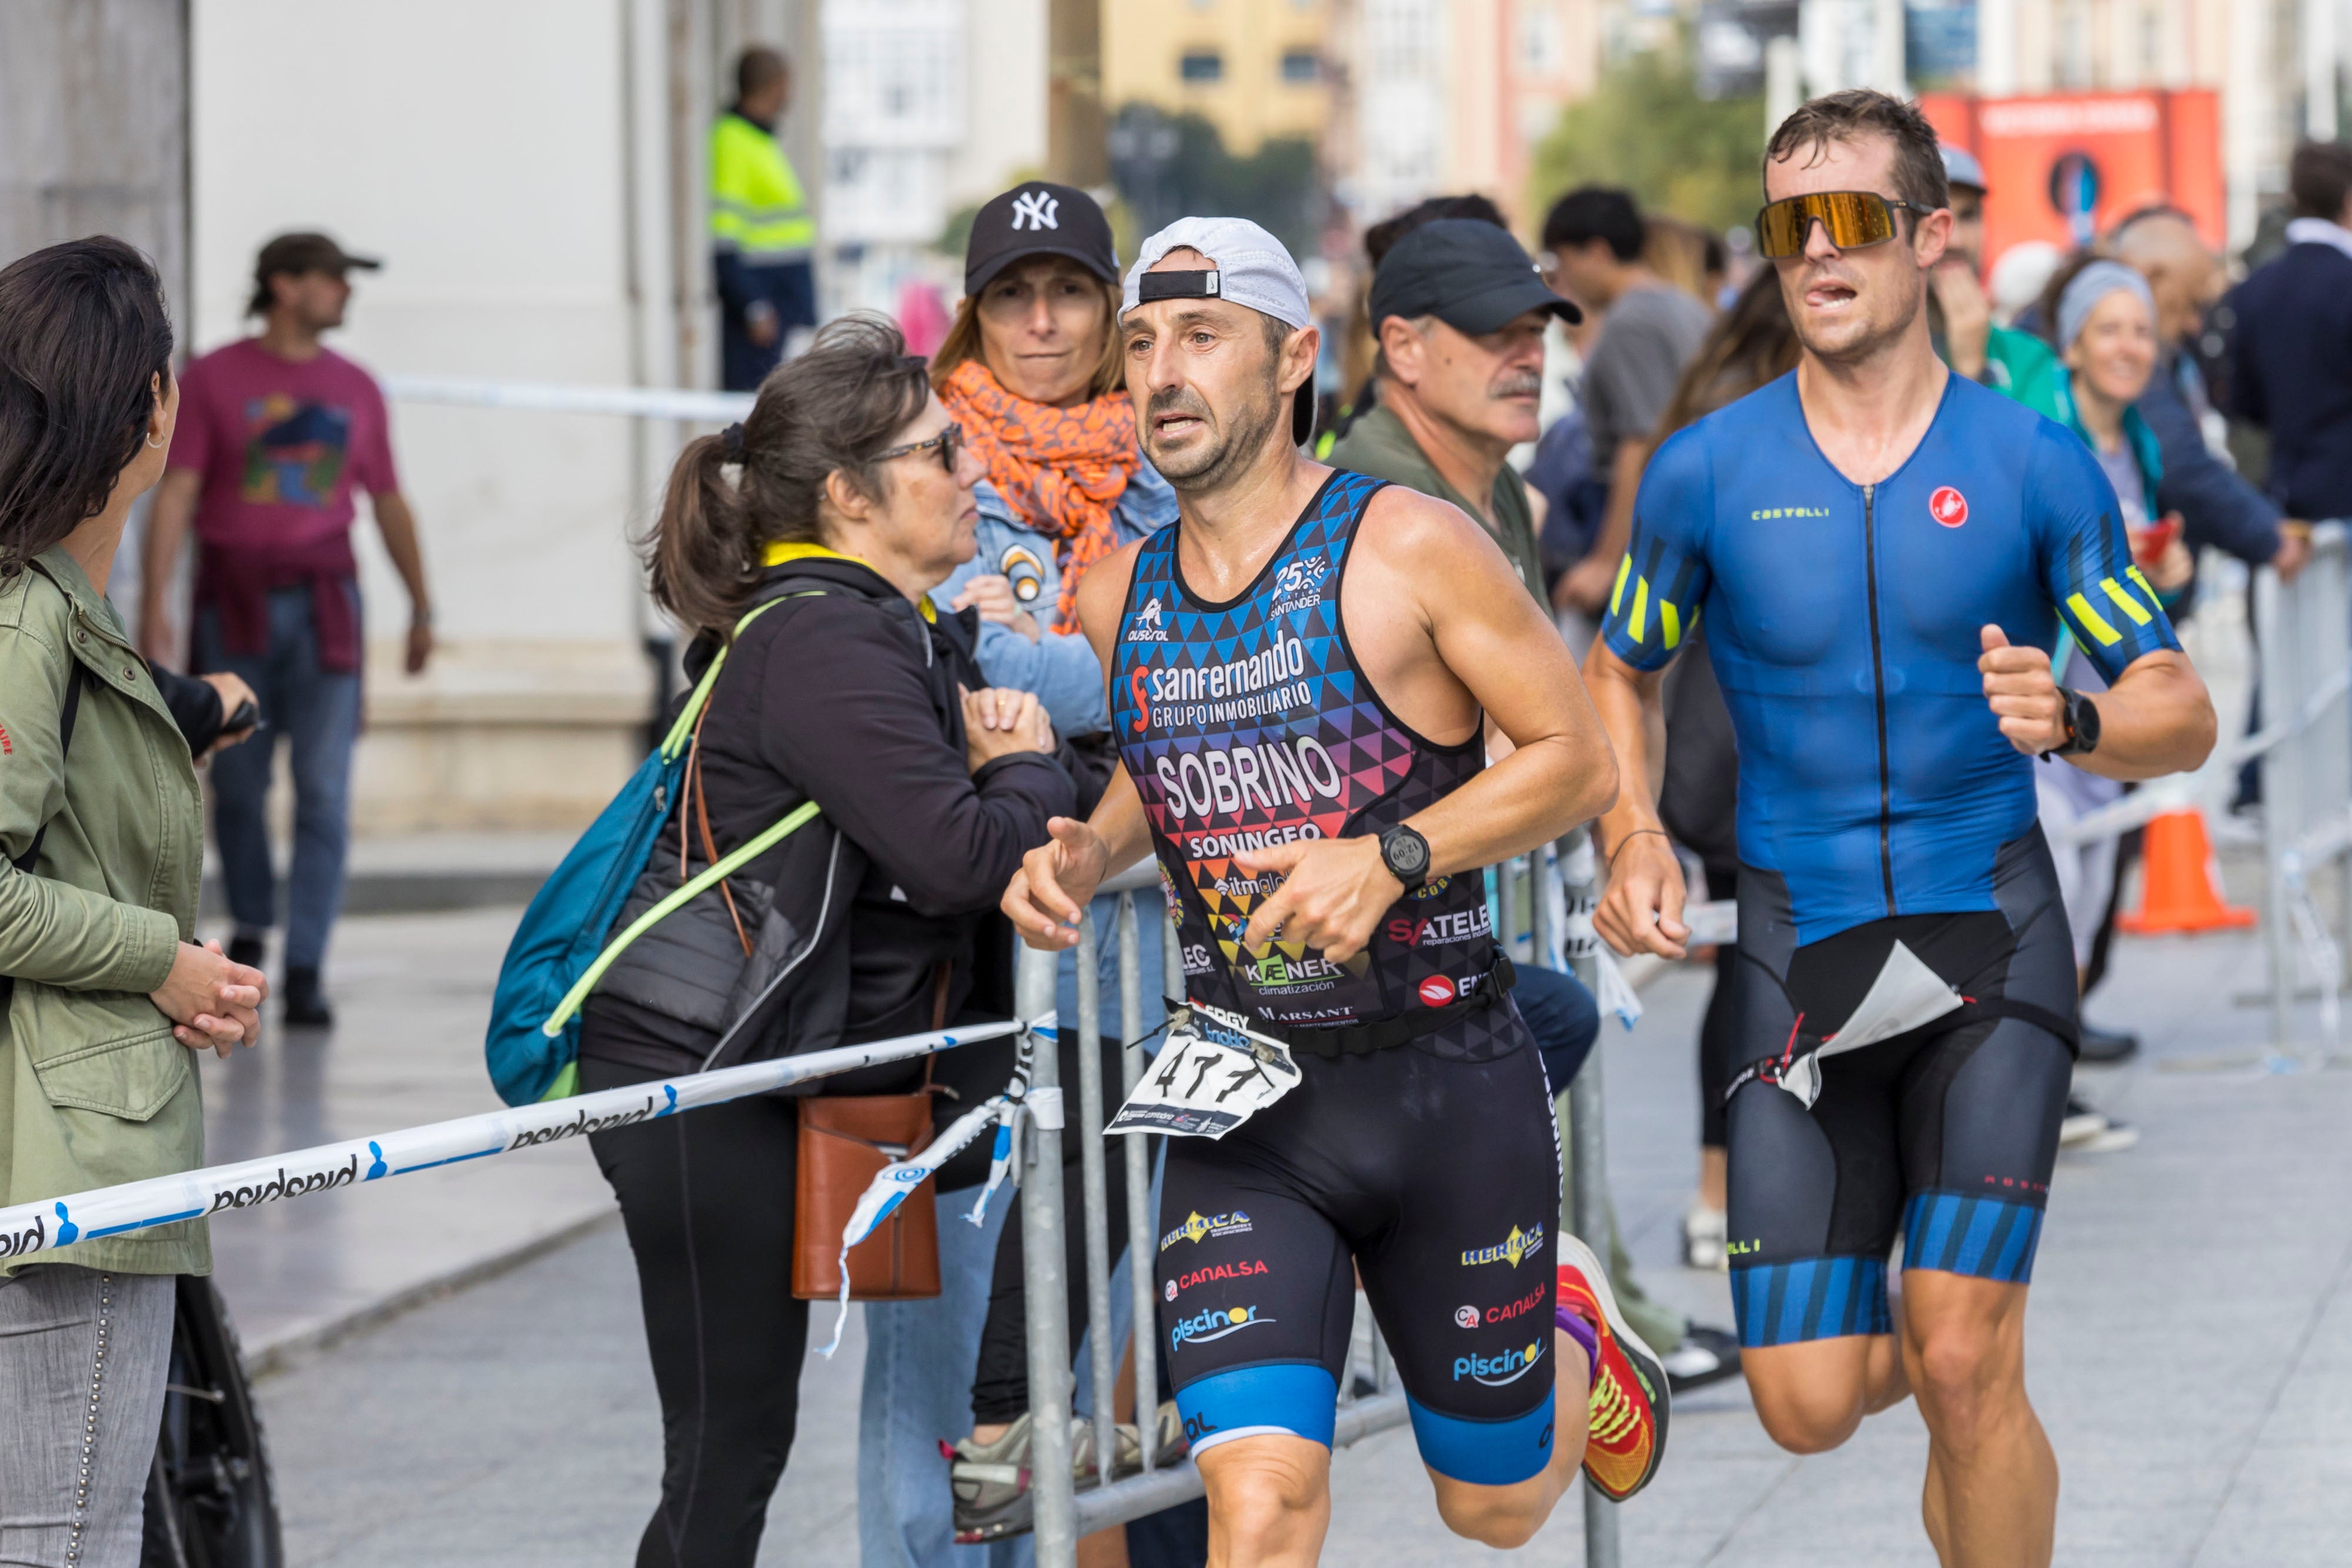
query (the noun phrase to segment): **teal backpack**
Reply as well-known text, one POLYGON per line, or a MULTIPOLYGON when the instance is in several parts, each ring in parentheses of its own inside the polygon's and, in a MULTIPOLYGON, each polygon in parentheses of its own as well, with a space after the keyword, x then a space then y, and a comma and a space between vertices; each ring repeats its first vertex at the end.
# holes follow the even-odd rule
MULTIPOLYGON (((699 717, 729 654, 723 647, 705 671, 668 733, 570 851, 529 905, 502 960, 486 1037, 486 1061, 494 1087, 509 1106, 562 1098, 576 1093, 581 1009, 614 960, 659 922, 806 825, 819 814, 815 802, 806 802, 654 904, 607 943, 605 937, 651 856, 655 842, 678 807, 699 717)), ((738 639, 756 618, 787 599, 816 596, 799 592, 770 599, 750 609, 733 629, 738 639)))

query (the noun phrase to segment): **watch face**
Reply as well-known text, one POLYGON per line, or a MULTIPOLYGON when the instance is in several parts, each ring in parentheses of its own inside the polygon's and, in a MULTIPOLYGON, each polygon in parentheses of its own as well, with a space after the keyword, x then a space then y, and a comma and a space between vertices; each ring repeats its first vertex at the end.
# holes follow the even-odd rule
POLYGON ((1384 855, 1391 870, 1402 876, 1407 874, 1417 877, 1425 871, 1429 857, 1427 842, 1416 833, 1406 831, 1391 832, 1383 841, 1384 855))

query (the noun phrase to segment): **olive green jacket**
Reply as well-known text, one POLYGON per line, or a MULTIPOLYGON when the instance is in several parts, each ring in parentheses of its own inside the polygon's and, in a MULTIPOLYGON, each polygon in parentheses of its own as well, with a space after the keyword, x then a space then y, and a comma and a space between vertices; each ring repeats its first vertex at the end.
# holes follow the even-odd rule
POLYGON ((1394 483, 1455 505, 1493 537, 1539 604, 1549 606, 1528 490, 1522 477, 1507 464, 1496 477, 1490 501, 1492 522, 1444 478, 1418 446, 1405 424, 1387 407, 1377 404, 1355 421, 1347 434, 1332 444, 1325 460, 1336 466, 1394 483))
MULTIPOLYGON (((205 1128, 193 1058, 148 995, 167 978, 178 943, 193 936, 201 868, 200 791, 189 750, 115 611, 63 549, 52 549, 0 587, 0 860, 13 863, 47 822, 38 859, 28 873, 0 862, 0 974, 16 977, 0 1038, 0 1207, 194 1169, 202 1163, 205 1128), (59 727, 73 662, 86 674, 71 747, 61 754, 59 727)), ((205 1221, 200 1219, 80 1242, 54 1260, 131 1273, 208 1272, 210 1258, 205 1221)))

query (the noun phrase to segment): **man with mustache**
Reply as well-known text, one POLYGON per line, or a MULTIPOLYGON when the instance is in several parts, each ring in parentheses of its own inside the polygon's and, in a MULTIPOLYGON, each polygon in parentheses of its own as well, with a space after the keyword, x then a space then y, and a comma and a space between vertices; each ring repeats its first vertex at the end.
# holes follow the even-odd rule
POLYGON ((2197 767, 2214 744, 2214 711, 2127 547, 2116 493, 2087 446, 2057 423, 1946 369, 1932 346, 1925 301, 1954 224, 1936 135, 1914 104, 1854 89, 1805 103, 1774 131, 1764 162, 1759 248, 1772 263, 1801 350, 1797 370, 1661 444, 1639 487, 1633 532, 1584 674, 1629 785, 1599 826, 1611 873, 1595 925, 1618 951, 1684 956, 1683 876, 1642 781, 1661 671, 1701 614, 1738 745, 1739 1056, 1727 1103, 1732 1291, 1754 1406, 1776 1442, 1801 1454, 1839 1447, 1868 1415, 1916 1394, 1930 1439, 1922 1514, 1947 1568, 2025 1568, 2052 1560, 2056 1459, 2025 1393, 2023 1314, 2078 1032, 2074 954, 2051 855, 2036 823, 2035 767, 2054 764, 2130 780, 2197 767), (2049 652, 2062 623, 2110 685, 2094 696, 2056 685, 2049 652), (1905 1242, 1899 1301, 1890 1300, 1887 1263, 1898 1231, 1905 1242))
MULTIPOLYGON (((1009 886, 1002 907, 1033 946, 1064 950, 1101 879, 1154 852, 1181 932, 1188 1003, 1117 1123, 1169 1132, 1157 1265, 1160 1342, 1211 1504, 1211 1560, 1255 1568, 1314 1563, 1328 1524, 1335 1399, 1349 1371, 1356 1276, 1394 1354, 1441 1515, 1454 1532, 1500 1547, 1528 1541, 1583 1469, 1613 1497, 1631 1496, 1656 1471, 1668 1413, 1664 1371, 1619 1315, 1592 1252, 1559 1228, 1559 1168, 1544 1075, 1488 921, 1480 868, 1556 837, 1615 797, 1616 773, 1565 647, 1493 539, 1455 507, 1306 458, 1318 339, 1298 268, 1274 236, 1241 219, 1189 218, 1148 239, 1126 280, 1120 339, 1145 455, 1178 492, 1179 521, 1098 562, 1079 585, 1078 618, 1106 666, 1121 765, 1088 821, 1057 819, 1009 886), (1482 737, 1488 721, 1515 748, 1489 768, 1482 737)), ((1496 280, 1498 322, 1552 307, 1530 268, 1496 280)))

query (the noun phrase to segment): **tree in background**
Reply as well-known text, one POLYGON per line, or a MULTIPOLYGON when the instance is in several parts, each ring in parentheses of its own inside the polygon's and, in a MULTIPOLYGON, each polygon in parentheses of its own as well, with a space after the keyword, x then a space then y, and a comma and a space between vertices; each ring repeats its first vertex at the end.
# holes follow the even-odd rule
POLYGON ((1761 201, 1759 178, 1764 110, 1759 96, 1705 100, 1698 95, 1686 38, 1685 44, 1635 52, 1604 68, 1594 92, 1563 110, 1558 124, 1536 149, 1528 186, 1528 212, 1540 216, 1562 193, 1592 183, 1628 189, 1645 210, 1675 215, 1718 231, 1752 223, 1761 201))
POLYGON ((1189 213, 1244 217, 1260 224, 1300 257, 1318 254, 1328 202, 1318 180, 1315 144, 1305 138, 1270 138, 1247 158, 1228 152, 1214 124, 1194 113, 1170 115, 1148 104, 1131 103, 1120 109, 1108 132, 1112 179, 1144 235, 1189 213))

